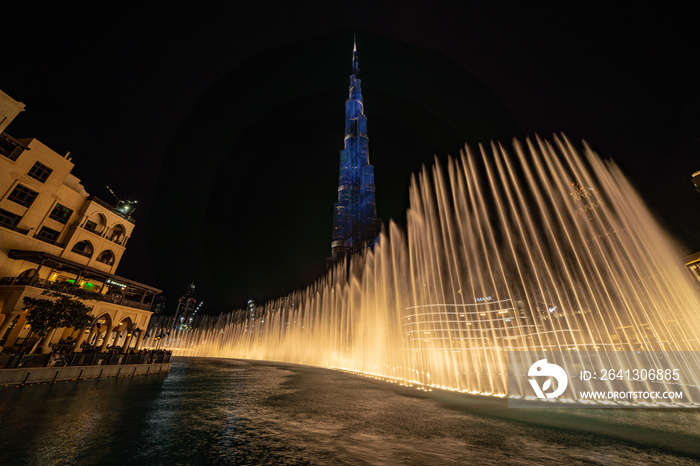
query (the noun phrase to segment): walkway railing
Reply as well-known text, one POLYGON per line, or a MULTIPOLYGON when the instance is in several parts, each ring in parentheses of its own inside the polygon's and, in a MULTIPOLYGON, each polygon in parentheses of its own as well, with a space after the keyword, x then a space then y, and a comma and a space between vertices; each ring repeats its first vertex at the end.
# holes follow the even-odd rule
POLYGON ((22 353, 12 354, 0 353, 0 369, 10 369, 32 367, 55 367, 78 366, 107 365, 157 364, 170 362, 171 353, 153 353, 149 354, 131 353, 124 354, 112 353, 65 353, 43 354, 32 354, 22 353))

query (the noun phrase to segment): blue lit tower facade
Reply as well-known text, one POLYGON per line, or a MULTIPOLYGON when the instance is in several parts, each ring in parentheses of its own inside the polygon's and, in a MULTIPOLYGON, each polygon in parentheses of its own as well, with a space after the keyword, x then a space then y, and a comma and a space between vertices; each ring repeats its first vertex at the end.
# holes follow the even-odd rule
POLYGON ((360 251, 372 243, 378 237, 380 225, 376 212, 374 170, 369 161, 367 122, 364 113, 356 43, 353 46, 352 73, 350 77, 349 96, 345 105, 345 129, 344 148, 340 153, 338 200, 334 205, 334 218, 331 261, 336 262, 346 256, 360 251))

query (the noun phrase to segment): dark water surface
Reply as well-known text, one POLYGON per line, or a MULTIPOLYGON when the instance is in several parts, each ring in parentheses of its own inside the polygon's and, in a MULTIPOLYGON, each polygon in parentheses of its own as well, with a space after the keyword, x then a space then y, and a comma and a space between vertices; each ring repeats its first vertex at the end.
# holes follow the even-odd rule
POLYGON ((156 465, 161 464, 557 464, 695 464, 700 462, 700 410, 641 410, 507 409, 505 400, 460 395, 436 391, 428 393, 336 371, 282 364, 229 360, 175 358, 169 376, 153 376, 0 388, 0 464, 156 465))

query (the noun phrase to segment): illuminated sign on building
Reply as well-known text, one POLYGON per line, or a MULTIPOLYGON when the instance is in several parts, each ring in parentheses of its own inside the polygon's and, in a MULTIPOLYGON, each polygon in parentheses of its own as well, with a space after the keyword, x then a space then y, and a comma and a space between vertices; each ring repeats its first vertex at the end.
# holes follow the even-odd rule
POLYGON ((493 301, 493 300, 492 296, 487 296, 483 297, 476 297, 474 298, 474 302, 489 302, 493 301))
POLYGON ((122 288, 126 288, 128 286, 110 279, 107 279, 105 284, 117 286, 122 288))

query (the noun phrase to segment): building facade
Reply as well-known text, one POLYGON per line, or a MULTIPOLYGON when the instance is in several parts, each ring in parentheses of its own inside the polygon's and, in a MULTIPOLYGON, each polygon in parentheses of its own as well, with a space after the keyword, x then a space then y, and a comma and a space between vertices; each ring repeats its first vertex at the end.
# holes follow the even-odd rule
POLYGON ((334 205, 334 219, 330 263, 334 263, 346 256, 360 251, 372 243, 379 234, 380 224, 376 211, 374 168, 369 162, 367 120, 364 111, 356 43, 353 45, 352 73, 350 77, 349 96, 345 105, 345 127, 344 148, 340 153, 338 200, 334 205))
POLYGON ((95 318, 91 327, 83 332, 61 328, 45 339, 43 346, 61 341, 84 341, 101 347, 134 345, 141 338, 140 329, 146 329, 151 316, 150 305, 160 290, 116 275, 116 271, 134 227, 134 220, 123 210, 88 194, 78 178, 71 173, 74 166, 69 154, 61 155, 36 139, 15 139, 5 131, 14 118, 24 110, 24 106, 0 90, 0 217, 0 348, 18 348, 27 342, 32 332, 25 323, 27 311, 23 305, 23 297, 38 297, 48 289, 78 296, 90 307, 95 318))

